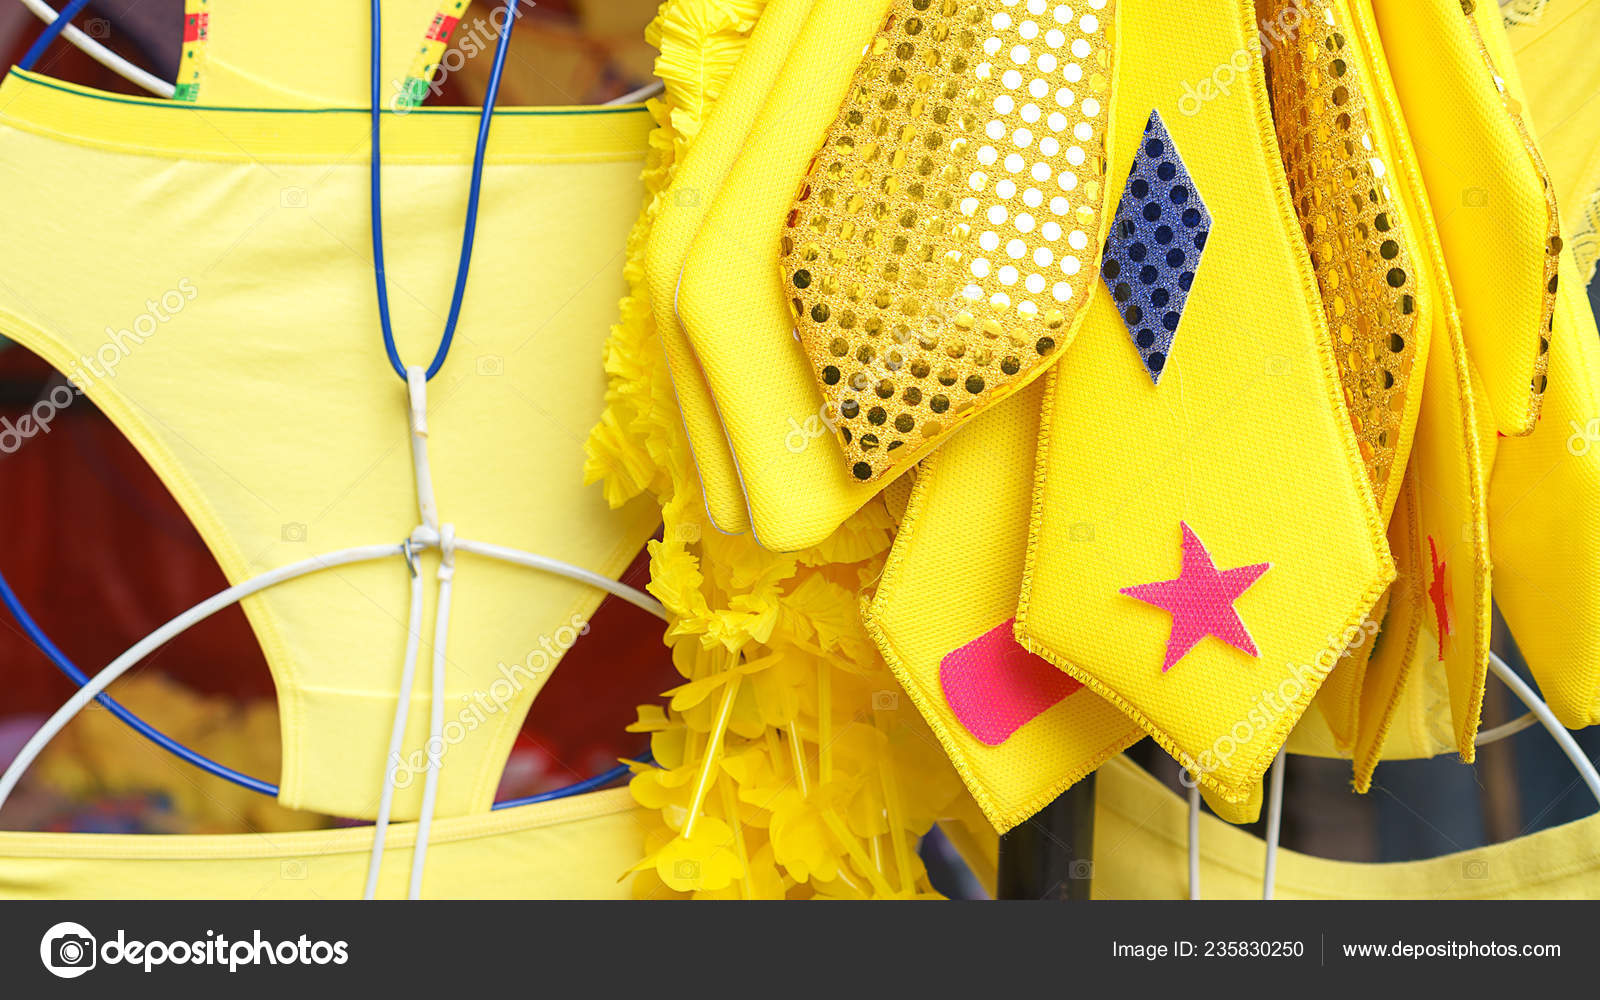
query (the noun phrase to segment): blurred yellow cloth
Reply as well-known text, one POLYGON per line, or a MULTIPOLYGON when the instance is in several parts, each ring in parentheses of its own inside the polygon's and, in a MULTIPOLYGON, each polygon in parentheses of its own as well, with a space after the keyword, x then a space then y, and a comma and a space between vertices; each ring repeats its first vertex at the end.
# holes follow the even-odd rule
MULTIPOLYGON (((284 808, 274 799, 236 785, 197 774, 96 705, 75 718, 46 749, 33 768, 32 780, 76 799, 103 794, 159 793, 167 798, 180 828, 189 833, 279 832, 318 828, 326 823, 318 814, 284 808)), ((275 783, 278 779, 281 757, 278 710, 270 698, 241 704, 222 697, 205 697, 155 674, 127 677, 114 688, 117 700, 174 740, 244 773, 275 783)))
MULTIPOLYGON (((1600 832, 1600 815, 1491 846, 1417 862, 1372 864, 1327 860, 1280 848, 1274 885, 1276 899, 1592 899, 1600 894, 1600 856, 1593 849, 1600 832)), ((1097 782, 1093 894, 1094 899, 1188 899, 1188 815, 1186 801, 1126 758, 1117 757, 1100 769, 1097 782)), ((1211 816, 1200 816, 1200 892, 1203 899, 1261 899, 1265 849, 1263 840, 1211 816)))
MULTIPOLYGON (((372 830, 367 827, 338 830, 220 836, 65 835, 0 832, 0 899, 359 899, 371 856, 372 830)), ((627 789, 612 790, 474 816, 436 820, 429 839, 425 898, 631 899, 635 880, 627 870, 639 855, 647 811, 634 804, 627 789)), ((397 822, 388 828, 377 898, 404 898, 417 825, 397 822)))

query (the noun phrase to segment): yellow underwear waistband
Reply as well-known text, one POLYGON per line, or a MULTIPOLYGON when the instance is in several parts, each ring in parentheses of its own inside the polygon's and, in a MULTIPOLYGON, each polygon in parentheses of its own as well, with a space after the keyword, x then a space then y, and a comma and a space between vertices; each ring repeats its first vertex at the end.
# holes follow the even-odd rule
MULTIPOLYGON (((111 151, 176 158, 266 162, 335 163, 366 159, 371 144, 370 110, 365 108, 267 109, 210 106, 124 96, 70 84, 13 68, 0 83, 0 125, 111 151)), ((488 151, 489 163, 619 159, 642 156, 654 123, 644 104, 614 106, 496 108, 488 151)), ((384 113, 382 141, 385 163, 470 163, 481 110, 476 108, 440 108, 384 113)))

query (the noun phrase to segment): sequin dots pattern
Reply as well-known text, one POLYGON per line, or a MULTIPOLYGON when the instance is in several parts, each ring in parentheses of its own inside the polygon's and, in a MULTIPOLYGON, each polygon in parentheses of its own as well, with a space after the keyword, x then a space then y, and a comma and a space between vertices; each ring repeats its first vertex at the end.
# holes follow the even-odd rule
POLYGON ((915 457, 959 423, 1023 384, 1063 348, 1096 269, 1100 242, 1113 53, 1110 38, 1117 0, 984 0, 898 0, 858 69, 848 98, 810 169, 787 223, 780 262, 802 344, 835 424, 852 477, 866 482, 915 457))
POLYGON ((1159 112, 1153 111, 1143 132, 1108 236, 1100 273, 1151 380, 1158 385, 1169 360, 1188 297, 1205 252, 1212 224, 1211 214, 1159 112))
POLYGON ((1355 52, 1337 22, 1330 0, 1295 0, 1306 13, 1297 42, 1277 47, 1266 55, 1275 124, 1288 182, 1320 292, 1348 409, 1371 483, 1380 497, 1385 495, 1393 468, 1415 356, 1416 285, 1403 209, 1390 188, 1386 164, 1374 132, 1355 52))

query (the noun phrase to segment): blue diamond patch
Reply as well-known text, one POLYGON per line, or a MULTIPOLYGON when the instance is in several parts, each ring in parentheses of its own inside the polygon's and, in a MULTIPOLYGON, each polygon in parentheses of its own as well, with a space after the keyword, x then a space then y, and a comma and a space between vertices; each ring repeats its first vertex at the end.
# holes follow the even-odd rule
POLYGON ((1213 221, 1158 112, 1151 112, 1108 236, 1102 261, 1102 279, 1111 294, 1150 377, 1157 385, 1168 361, 1185 306, 1213 221))

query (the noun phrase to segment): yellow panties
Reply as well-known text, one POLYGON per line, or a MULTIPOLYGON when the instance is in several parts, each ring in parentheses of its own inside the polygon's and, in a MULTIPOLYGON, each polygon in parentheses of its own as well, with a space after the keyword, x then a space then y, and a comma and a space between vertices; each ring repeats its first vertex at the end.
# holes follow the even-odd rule
MULTIPOLYGON (((1346 410, 1319 300, 1276 148, 1262 76, 1238 72, 1224 92, 1211 75, 1236 55, 1246 62, 1256 38, 1253 4, 1215 0, 1185 5, 1126 4, 1121 11, 1116 149, 1135 150, 1152 108, 1160 112, 1198 193, 1215 219, 1159 386, 1145 376, 1127 328, 1104 287, 1096 290, 1084 328, 1056 367, 1045 413, 1028 569, 1018 613, 1017 638, 1132 715, 1180 761, 1199 767, 1201 783, 1228 803, 1245 803, 1342 649, 1345 630, 1360 625, 1394 575, 1375 499, 1346 410), (1219 571, 1271 564, 1237 599, 1236 612, 1259 647, 1257 656, 1208 636, 1172 663, 1173 615, 1121 591, 1179 577, 1181 529, 1207 546, 1219 571)), ((1110 191, 1121 193, 1130 164, 1123 156, 1108 171, 1110 191)))
POLYGON ((725 94, 715 103, 660 200, 644 258, 656 328, 666 354, 676 397, 705 496, 707 513, 713 525, 724 532, 741 533, 750 529, 747 506, 727 437, 693 349, 684 334, 677 315, 678 288, 684 260, 727 175, 751 135, 752 126, 812 6, 813 0, 773 0, 762 12, 724 88, 725 94))
MULTIPOLYGON (((231 582, 345 546, 399 543, 418 522, 404 386, 383 357, 369 254, 369 125, 366 110, 246 111, 117 97, 14 71, 0 86, 0 169, 19 233, 0 252, 0 329, 71 377, 134 444, 192 519, 231 582)), ((648 501, 614 511, 581 481, 584 437, 604 407, 605 376, 595 363, 622 289, 623 244, 643 194, 639 179, 651 119, 638 106, 615 109, 504 109, 495 115, 472 278, 453 352, 429 389, 433 474, 442 515, 465 537, 535 552, 615 578, 659 523, 648 501)), ((397 558, 295 579, 243 602, 277 684, 282 721, 282 803, 342 816, 371 817, 376 809, 406 636, 408 572, 397 558)), ((581 583, 460 555, 450 647, 440 815, 485 810, 527 707, 602 596, 581 583)), ((478 111, 464 108, 388 117, 384 124, 389 278, 401 357, 424 360, 437 340, 450 286, 478 111)), ((429 682, 414 690, 405 747, 420 748, 426 738, 429 682)), ((423 782, 414 781, 396 797, 396 817, 416 816, 423 782)))
MULTIPOLYGON (((73 835, 0 832, 0 899, 347 899, 360 897, 371 856, 372 829, 355 829, 240 835, 73 835)), ((632 802, 628 789, 615 789, 545 803, 434 822, 429 840, 427 898, 624 899, 633 893, 631 867, 644 835, 644 810, 632 802)), ((389 826, 377 898, 403 898, 416 825, 396 823, 389 826)))
POLYGON ((1137 740, 1143 732, 1121 712, 1035 657, 1031 665, 1011 635, 1027 540, 1026 528, 1043 385, 1035 385, 994 406, 923 464, 875 595, 864 608, 864 620, 891 668, 924 715, 988 819, 1001 833, 1039 811, 1070 785, 1137 740))

